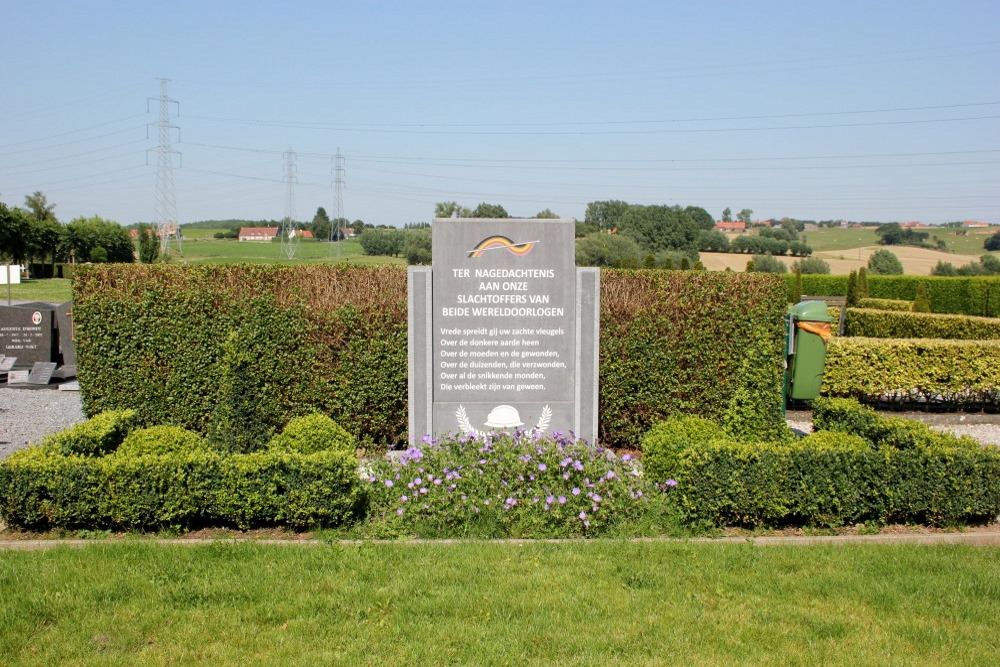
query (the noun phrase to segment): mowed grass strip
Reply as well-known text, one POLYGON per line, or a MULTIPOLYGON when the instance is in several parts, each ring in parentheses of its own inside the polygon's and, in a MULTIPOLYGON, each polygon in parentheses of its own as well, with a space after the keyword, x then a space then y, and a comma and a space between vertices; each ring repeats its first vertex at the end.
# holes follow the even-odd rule
POLYGON ((0 655, 7 664, 289 663, 384 664, 445 663, 688 664, 783 663, 794 664, 994 664, 1000 648, 1000 549, 954 546, 827 546, 784 548, 694 543, 597 543, 372 544, 311 547, 217 544, 195 547, 136 544, 0 554, 0 655))

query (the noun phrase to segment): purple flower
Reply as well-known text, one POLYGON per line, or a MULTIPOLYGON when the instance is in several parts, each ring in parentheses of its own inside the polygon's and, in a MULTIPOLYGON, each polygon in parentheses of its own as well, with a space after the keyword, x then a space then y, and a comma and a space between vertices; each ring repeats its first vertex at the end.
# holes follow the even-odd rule
POLYGON ((398 516, 399 515, 402 515, 404 512, 403 508, 398 508, 396 512, 398 516))
POLYGON ((565 496, 559 496, 557 500, 558 500, 559 504, 564 504, 566 503, 566 499, 565 496))
POLYGON ((428 489, 426 487, 422 487, 419 489, 419 493, 422 494, 426 494, 428 493, 428 489))
POLYGON ((550 505, 554 503, 556 498, 552 495, 548 495, 546 499, 546 503, 550 505))
POLYGON ((404 495, 400 497, 401 502, 407 502, 408 500, 408 496, 406 495, 404 495))
POLYGON ((573 462, 573 467, 578 471, 582 471, 584 468, 583 464, 578 460, 577 460, 573 462))
POLYGON ((517 500, 511 497, 508 497, 505 502, 505 505, 507 509, 517 504, 517 500))
POLYGON ((373 476, 370 476, 368 481, 372 483, 378 482, 377 481, 377 477, 373 476))
POLYGON ((574 487, 571 492, 573 494, 571 495, 578 496, 580 493, 580 489, 576 487, 574 487))
POLYGON ((441 485, 442 481, 440 478, 437 478, 433 480, 434 485, 441 485))
POLYGON ((582 511, 578 515, 581 520, 586 520, 587 518, 586 512, 582 511))
POLYGON ((547 465, 544 463, 540 463, 538 466, 538 470, 544 473, 547 469, 547 465))
POLYGON ((567 472, 563 474, 563 479, 565 480, 569 480, 570 476, 570 473, 567 472))
POLYGON ((672 479, 670 479, 666 481, 666 486, 670 487, 674 487, 678 484, 676 480, 672 479))
POLYGON ((388 479, 384 481, 384 483, 386 487, 390 488, 394 486, 393 481, 388 479))
POLYGON ((601 496, 597 494, 593 494, 592 499, 595 503, 599 503, 603 500, 601 496))
POLYGON ((423 484, 422 483, 422 479, 419 477, 418 477, 412 482, 417 485, 423 484))
POLYGON ((613 470, 609 470, 606 475, 607 480, 611 480, 615 479, 616 475, 616 474, 613 470))

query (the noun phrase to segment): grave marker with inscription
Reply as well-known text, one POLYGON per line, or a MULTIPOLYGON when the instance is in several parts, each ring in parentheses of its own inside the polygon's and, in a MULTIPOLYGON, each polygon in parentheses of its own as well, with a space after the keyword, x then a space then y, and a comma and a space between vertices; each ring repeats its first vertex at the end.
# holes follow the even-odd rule
POLYGON ((54 312, 51 306, 47 308, 34 304, 27 306, 0 306, 0 353, 18 358, 18 366, 27 367, 39 361, 48 362, 52 360, 55 354, 53 330, 54 312))
POLYGON ((429 433, 478 432, 518 428, 547 433, 557 430, 593 440, 596 434, 597 406, 597 357, 599 270, 575 268, 575 220, 506 219, 436 219, 433 226, 433 269, 410 267, 410 438, 412 442, 429 433))

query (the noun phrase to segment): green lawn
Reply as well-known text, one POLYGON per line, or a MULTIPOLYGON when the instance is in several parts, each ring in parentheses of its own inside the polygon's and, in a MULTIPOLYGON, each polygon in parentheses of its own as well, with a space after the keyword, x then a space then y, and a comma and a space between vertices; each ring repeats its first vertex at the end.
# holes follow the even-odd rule
MULTIPOLYGON (((71 281, 67 279, 60 279, 31 280, 10 286, 10 295, 12 300, 22 300, 56 302, 62 302, 71 300, 71 281)), ((5 304, 8 296, 8 285, 0 285, 0 303, 5 304)))
POLYGON ((306 547, 217 544, 193 547, 133 543, 0 554, 0 652, 6 664, 434 664, 860 664, 995 664, 1000 646, 1000 549, 983 547, 867 546, 765 547, 732 544, 595 542, 567 543, 366 544, 355 546, 306 547))
MULTIPOLYGON (((338 261, 337 244, 307 240, 301 241, 292 260, 285 255, 279 242, 241 242, 233 240, 209 239, 200 240, 184 240, 182 246, 184 258, 176 258, 174 262, 185 263, 330 263, 338 261)), ((340 245, 340 260, 356 264, 389 263, 405 265, 405 259, 399 258, 366 256, 357 240, 345 240, 340 245)))

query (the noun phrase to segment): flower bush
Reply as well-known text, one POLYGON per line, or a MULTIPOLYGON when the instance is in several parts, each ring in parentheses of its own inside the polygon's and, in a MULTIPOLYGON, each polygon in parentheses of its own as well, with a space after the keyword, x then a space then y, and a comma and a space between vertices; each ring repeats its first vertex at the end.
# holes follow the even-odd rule
POLYGON ((661 509, 664 496, 642 477, 641 470, 630 455, 617 456, 613 452, 555 432, 550 437, 519 431, 511 433, 444 437, 407 450, 398 461, 380 460, 367 469, 368 521, 402 534, 436 537, 455 536, 498 537, 576 537, 606 535, 625 524, 642 521, 661 509))

